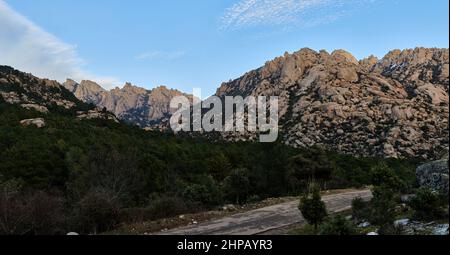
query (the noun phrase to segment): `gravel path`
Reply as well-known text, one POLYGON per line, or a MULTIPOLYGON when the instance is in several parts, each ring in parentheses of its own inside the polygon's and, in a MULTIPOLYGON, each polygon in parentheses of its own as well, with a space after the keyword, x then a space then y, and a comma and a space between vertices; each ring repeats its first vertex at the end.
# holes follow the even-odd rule
MULTIPOLYGON (((166 235, 255 235, 301 223, 305 221, 298 209, 298 201, 293 201, 238 214, 225 218, 203 223, 196 225, 192 225, 170 230, 159 234, 166 235)), ((364 199, 369 199, 373 196, 370 190, 362 190, 360 191, 354 191, 331 195, 323 196, 323 200, 326 204, 329 212, 334 213, 347 210, 351 208, 351 203, 354 198, 360 197, 364 199)))

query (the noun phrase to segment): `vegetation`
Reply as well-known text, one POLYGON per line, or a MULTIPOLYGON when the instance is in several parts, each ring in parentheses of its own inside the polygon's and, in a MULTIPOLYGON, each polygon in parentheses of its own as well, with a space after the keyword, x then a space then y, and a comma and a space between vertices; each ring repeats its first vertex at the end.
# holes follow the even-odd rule
POLYGON ((330 217, 320 226, 319 231, 319 235, 355 235, 357 232, 356 227, 352 221, 348 220, 343 216, 341 215, 336 215, 338 216, 330 217))
POLYGON ((375 185, 373 189, 373 199, 368 202, 358 199, 353 200, 352 205, 352 217, 359 223, 367 221, 377 228, 379 234, 403 234, 403 226, 394 224, 395 219, 402 219, 406 216, 408 219, 422 221, 438 221, 446 217, 448 221, 448 200, 441 196, 438 192, 434 192, 426 188, 420 188, 416 189, 406 182, 393 170, 388 166, 382 163, 372 168, 371 174, 372 182, 375 185), (415 193, 406 205, 401 203, 400 196, 406 193, 408 194, 415 193))
POLYGON ((414 219, 419 220, 426 220, 426 221, 435 219, 445 217, 445 207, 449 208, 448 207, 448 201, 441 197, 440 197, 438 193, 426 188, 420 188, 415 195, 409 202, 410 207, 413 209, 413 215, 414 219))
POLYGON ((119 223, 150 220, 203 210, 227 203, 244 203, 253 200, 290 195, 298 195, 308 189, 307 182, 312 176, 322 188, 332 189, 336 188, 359 187, 371 184, 370 168, 382 160, 385 165, 397 170, 401 180, 410 180, 414 175, 415 162, 400 160, 383 160, 372 158, 358 158, 325 151, 319 148, 304 150, 295 149, 279 143, 270 144, 239 142, 234 143, 220 142, 212 143, 205 139, 176 137, 169 133, 146 132, 136 127, 102 119, 94 120, 76 120, 74 111, 66 111, 56 106, 47 115, 0 102, 0 186, 2 190, 0 197, 0 234, 57 234, 73 231, 84 233, 98 233, 116 227, 119 223), (41 117, 46 121, 46 128, 24 127, 19 124, 20 120, 41 117))
POLYGON ((383 186, 377 186, 373 191, 373 198, 370 204, 370 213, 369 222, 374 225, 379 226, 379 234, 386 234, 393 229, 396 213, 395 211, 396 203, 394 196, 394 192, 390 189, 383 186))
POLYGON ((311 184, 311 190, 309 194, 306 194, 301 197, 299 208, 303 216, 310 225, 313 225, 316 230, 317 230, 318 225, 322 223, 327 216, 326 204, 322 201, 319 187, 315 184, 311 184))

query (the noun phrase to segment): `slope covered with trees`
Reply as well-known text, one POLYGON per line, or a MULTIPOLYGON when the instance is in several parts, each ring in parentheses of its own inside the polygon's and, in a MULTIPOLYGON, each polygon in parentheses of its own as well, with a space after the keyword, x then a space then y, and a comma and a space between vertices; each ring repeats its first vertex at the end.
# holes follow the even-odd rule
POLYGON ((280 143, 212 142, 204 138, 177 137, 170 133, 149 132, 111 119, 107 113, 101 111, 92 118, 80 118, 80 112, 92 111, 93 107, 80 102, 58 83, 41 79, 4 67, 0 72, 0 187, 0 234, 63 234, 73 230, 82 233, 97 233, 111 229, 122 223, 150 220, 212 208, 227 203, 244 203, 270 197, 299 194, 306 189, 310 179, 314 179, 325 189, 371 185, 369 170, 381 161, 396 171, 406 184, 405 188, 414 185, 414 175, 415 163, 407 160, 367 158, 359 158, 325 151, 317 147, 306 149, 296 149, 280 143), (21 125, 21 120, 41 118, 46 124, 41 127, 21 125))

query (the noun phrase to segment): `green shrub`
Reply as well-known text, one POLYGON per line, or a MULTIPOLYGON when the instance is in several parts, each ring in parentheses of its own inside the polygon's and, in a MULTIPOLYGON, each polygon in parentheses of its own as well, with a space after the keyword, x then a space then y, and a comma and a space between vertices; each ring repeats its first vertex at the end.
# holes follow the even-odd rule
POLYGON ((317 229, 317 226, 322 223, 327 216, 327 212, 325 204, 321 199, 320 190, 317 185, 312 185, 310 194, 307 194, 302 197, 300 202, 299 209, 304 217, 308 223, 312 225, 317 229))
POLYGON ((382 186, 382 185, 394 191, 400 191, 404 189, 405 189, 406 185, 404 181, 397 176, 396 174, 387 164, 383 163, 378 163, 376 166, 372 167, 370 172, 371 178, 371 183, 375 186, 382 186))
POLYGON ((232 173, 224 180, 223 187, 223 191, 229 201, 235 202, 237 204, 241 204, 246 202, 249 194, 250 184, 248 173, 248 169, 237 169, 232 171, 232 173))
POLYGON ((289 163, 291 170, 290 174, 299 180, 306 179, 318 179, 316 180, 324 179, 326 180, 330 178, 332 173, 335 168, 333 163, 327 156, 325 151, 318 147, 312 147, 309 151, 299 154, 291 158, 289 163))
POLYGON ((420 188, 416 193, 414 197, 409 201, 409 205, 413 210, 413 215, 414 219, 421 220, 431 220, 438 219, 444 216, 445 212, 444 207, 445 203, 441 198, 438 193, 431 190, 427 188, 420 188))
POLYGON ((345 217, 341 215, 338 215, 333 217, 329 217, 319 228, 319 235, 354 235, 357 233, 356 228, 353 223, 345 218, 345 217))
POLYGON ((190 212, 194 212, 201 209, 201 207, 192 204, 188 204, 182 199, 178 197, 174 196, 162 195, 163 196, 152 198, 149 205, 144 209, 144 220, 153 220, 163 218, 171 217, 190 212))
POLYGON ((183 194, 183 198, 187 201, 194 203, 199 202, 208 206, 221 204, 222 200, 222 196, 220 188, 212 177, 208 177, 203 179, 202 184, 191 184, 184 190, 183 194))
POLYGON ((370 217, 369 203, 364 201, 362 198, 355 198, 352 202, 352 217, 359 222, 363 222, 368 220, 370 217))
POLYGON ((374 188, 373 193, 373 198, 370 204, 370 212, 369 219, 370 223, 374 225, 379 226, 379 233, 383 234, 393 227, 396 214, 395 213, 396 201, 394 196, 394 192, 386 186, 380 186, 374 188))

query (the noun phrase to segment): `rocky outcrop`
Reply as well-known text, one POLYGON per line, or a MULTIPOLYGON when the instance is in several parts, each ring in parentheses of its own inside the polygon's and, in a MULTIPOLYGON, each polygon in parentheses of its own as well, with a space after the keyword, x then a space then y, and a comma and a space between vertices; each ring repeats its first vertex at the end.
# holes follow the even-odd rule
POLYGON ((416 171, 416 175, 418 183, 422 187, 426 187, 430 189, 441 193, 448 197, 449 191, 449 166, 448 155, 446 158, 419 166, 416 171))
POLYGON ((123 88, 116 88, 109 91, 104 90, 100 85, 90 81, 83 81, 79 84, 72 80, 68 79, 63 85, 79 99, 85 102, 95 104, 97 107, 104 108, 112 112, 121 119, 138 125, 142 127, 152 127, 168 120, 173 112, 170 110, 170 102, 172 98, 183 95, 190 96, 175 90, 164 87, 165 86, 158 87, 152 90, 148 90, 135 86, 127 82, 123 88))
POLYGON ((27 119, 20 121, 20 124, 23 126, 34 126, 38 128, 42 128, 45 127, 46 124, 44 119, 42 118, 37 118, 33 119, 27 119))
POLYGON ((30 109, 45 113, 48 112, 48 107, 58 106, 67 109, 71 109, 81 102, 77 99, 56 81, 38 78, 30 74, 24 73, 7 66, 0 66, 0 95, 4 101, 10 104, 20 104, 23 108, 30 109))
POLYGON ((81 100, 85 102, 95 102, 97 98, 96 97, 97 94, 105 91, 101 86, 94 82, 86 80, 81 81, 80 85, 74 81, 70 79, 66 79, 68 80, 63 84, 69 91, 73 92, 76 97, 81 100))
MULTIPOLYGON (((346 51, 338 50, 330 54, 325 51, 316 52, 310 49, 303 49, 292 54, 287 54, 268 62, 261 68, 249 72, 237 79, 222 85, 217 92, 218 96, 252 95, 279 96, 280 122, 281 140, 287 144, 296 147, 304 147, 319 145, 334 150, 355 155, 390 157, 419 157, 423 159, 437 159, 439 152, 448 147, 448 124, 449 104, 448 95, 449 81, 448 72, 449 66, 448 49, 432 49, 418 48, 409 50, 394 50, 379 60, 373 56, 359 61, 346 51)), ((254 139, 254 134, 243 135, 231 134, 223 134, 226 139, 254 139)))
MULTIPOLYGON (((52 81, 45 79, 41 79, 6 66, 0 66, 0 97, 3 101, 9 104, 15 104, 19 105, 23 108, 36 111, 42 113, 49 113, 51 109, 55 109, 59 107, 64 109, 70 114, 76 114, 77 119, 105 119, 120 122, 113 113, 99 109, 84 103, 79 100, 68 90, 56 81, 52 81)), ((79 88, 77 95, 81 95, 85 99, 90 98, 90 91, 95 91, 100 92, 104 90, 90 81, 83 81, 80 86, 73 81, 67 80, 66 87, 79 88)), ((20 122, 21 126, 35 126, 39 128, 45 127, 45 121, 40 117, 35 119, 27 119, 20 122)))
POLYGON ((111 120, 117 123, 119 123, 120 122, 115 115, 110 112, 101 110, 103 109, 97 109, 86 111, 81 111, 77 112, 77 118, 83 120, 83 119, 87 120, 94 119, 100 119, 111 120))
POLYGON ((47 107, 35 104, 21 104, 21 108, 22 107, 29 110, 35 110, 42 113, 47 113, 50 111, 47 108, 47 107))

